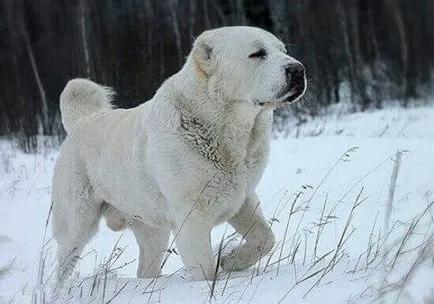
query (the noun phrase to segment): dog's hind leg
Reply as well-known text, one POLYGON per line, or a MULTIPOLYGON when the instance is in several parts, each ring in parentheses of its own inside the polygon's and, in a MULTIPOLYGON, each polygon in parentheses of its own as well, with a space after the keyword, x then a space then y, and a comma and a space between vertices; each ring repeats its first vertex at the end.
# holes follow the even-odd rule
POLYGON ((139 256, 137 274, 137 278, 144 278, 157 277, 161 275, 161 270, 163 259, 167 250, 170 233, 170 228, 154 228, 138 220, 133 219, 130 225, 139 246, 139 256))
POLYGON ((80 257, 80 255, 85 246, 97 231, 101 213, 100 205, 93 197, 93 190, 85 177, 81 176, 74 176, 74 178, 67 178, 67 175, 58 180, 54 179, 53 184, 53 233, 58 245, 57 252, 57 286, 61 287, 65 279, 69 277, 80 257))

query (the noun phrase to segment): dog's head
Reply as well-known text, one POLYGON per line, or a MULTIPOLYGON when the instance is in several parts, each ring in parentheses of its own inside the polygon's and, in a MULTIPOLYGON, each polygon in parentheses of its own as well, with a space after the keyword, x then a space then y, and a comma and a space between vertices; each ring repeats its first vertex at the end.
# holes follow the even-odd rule
POLYGON ((300 62, 288 55, 284 44, 272 34, 259 28, 239 26, 235 27, 225 27, 207 31, 203 33, 196 39, 190 56, 199 80, 206 83, 207 88, 213 94, 215 93, 228 100, 237 101, 245 101, 251 104, 279 106, 297 101, 304 93, 306 89, 306 83, 305 68, 300 62))

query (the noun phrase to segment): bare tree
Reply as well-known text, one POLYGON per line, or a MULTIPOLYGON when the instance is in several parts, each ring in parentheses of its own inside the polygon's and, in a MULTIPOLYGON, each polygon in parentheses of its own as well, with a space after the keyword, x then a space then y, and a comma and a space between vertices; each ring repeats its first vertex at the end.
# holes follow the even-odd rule
POLYGON ((196 0, 190 0, 189 3, 189 15, 188 32, 190 41, 193 40, 194 36, 194 29, 196 21, 196 19, 197 5, 196 0))
POLYGON ((29 38, 28 34, 24 20, 22 20, 19 24, 20 29, 24 40, 31 65, 40 95, 41 101, 41 120, 38 129, 38 133, 42 135, 48 128, 49 119, 48 118, 48 107, 46 95, 45 90, 40 77, 32 46, 31 42, 29 38))
POLYGON ((85 66, 86 76, 89 77, 91 76, 90 57, 89 48, 87 40, 87 30, 86 26, 87 6, 85 0, 80 0, 79 3, 80 10, 79 11, 79 20, 81 37, 84 56, 85 62, 85 66))
POLYGON ((169 13, 175 37, 176 48, 178 59, 180 65, 183 61, 183 57, 182 48, 181 35, 178 22, 177 9, 178 11, 178 0, 168 0, 169 13))
POLYGON ((408 91, 408 84, 407 80, 408 70, 408 61, 409 55, 407 37, 406 35, 402 12, 399 5, 399 2, 395 0, 386 0, 386 5, 394 19, 398 34, 401 58, 400 59, 401 72, 400 79, 401 92, 401 96, 404 100, 404 104, 406 105, 408 101, 407 95, 408 91))
POLYGON ((211 27, 211 23, 210 22, 208 9, 209 5, 208 0, 203 0, 203 8, 205 23, 206 28, 209 29, 211 27))
POLYGON ((234 15, 235 19, 234 20, 235 24, 242 25, 243 25, 247 24, 246 20, 244 4, 243 0, 234 0, 233 7, 235 13, 234 15))
MULTIPOLYGON (((268 4, 270 8, 270 16, 273 23, 273 32, 280 37, 283 41, 290 41, 289 33, 290 29, 289 21, 288 17, 289 13, 288 6, 289 1, 283 0, 268 0, 268 4)), ((296 6, 296 3, 292 3, 292 5, 296 6)), ((297 2, 298 5, 298 1, 293 1, 297 2)))
MULTIPOLYGON (((262 27, 273 32, 287 44, 288 51, 306 65, 309 84, 305 102, 295 105, 303 115, 314 115, 323 107, 347 97, 341 89, 343 83, 349 83, 354 110, 372 107, 374 99, 378 107, 384 104, 383 98, 393 99, 401 98, 405 106, 409 97, 423 96, 432 84, 434 64, 434 52, 430 52, 434 43, 434 5, 432 0, 422 0, 412 3, 402 0, 203 0, 160 0, 91 0, 45 0, 41 2, 24 0, 0 0, 0 89, 1 93, 0 135, 23 134, 28 137, 43 133, 62 134, 58 105, 59 92, 68 79, 79 76, 91 77, 97 81, 115 87, 118 92, 117 104, 122 107, 130 107, 152 96, 162 81, 179 69, 184 59, 185 51, 190 48, 192 38, 204 30, 218 26, 247 24, 262 27)), ((284 118, 285 113, 276 112, 284 118)))

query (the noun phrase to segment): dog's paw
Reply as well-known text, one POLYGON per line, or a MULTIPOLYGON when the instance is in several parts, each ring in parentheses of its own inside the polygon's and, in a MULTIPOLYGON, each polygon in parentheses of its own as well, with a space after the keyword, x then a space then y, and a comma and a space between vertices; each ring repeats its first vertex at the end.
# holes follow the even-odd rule
POLYGON ((237 248, 233 250, 228 254, 224 255, 220 258, 220 264, 223 270, 228 272, 233 271, 241 271, 246 269, 250 267, 255 264, 257 260, 251 252, 252 248, 244 244, 237 248))

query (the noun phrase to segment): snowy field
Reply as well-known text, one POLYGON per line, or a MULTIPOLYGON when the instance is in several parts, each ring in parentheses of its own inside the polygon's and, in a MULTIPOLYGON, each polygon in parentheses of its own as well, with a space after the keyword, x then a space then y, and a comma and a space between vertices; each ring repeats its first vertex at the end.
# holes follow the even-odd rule
MULTIPOLYGON (((253 269, 240 273, 220 273, 216 282, 189 282, 173 244, 168 252, 162 278, 135 280, 136 259, 138 251, 132 232, 115 233, 107 229, 102 220, 99 233, 86 248, 71 281, 58 302, 81 303, 358 303, 434 303, 434 107, 420 107, 407 110, 392 108, 379 111, 346 115, 329 115, 288 130, 286 139, 281 136, 272 142, 271 158, 258 190, 265 214, 269 218, 278 241, 271 255, 264 258, 253 269)), ((51 177, 57 152, 47 149, 36 155, 23 154, 4 139, 0 144, 0 303, 50 303, 52 299, 50 293, 55 261, 55 243, 52 239, 50 224, 44 237, 50 206, 51 177)), ((217 251, 221 240, 225 244, 233 231, 224 224, 213 230, 213 243, 217 251)))

